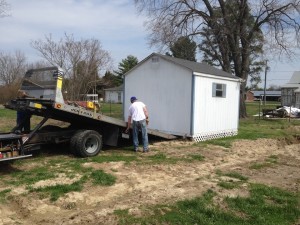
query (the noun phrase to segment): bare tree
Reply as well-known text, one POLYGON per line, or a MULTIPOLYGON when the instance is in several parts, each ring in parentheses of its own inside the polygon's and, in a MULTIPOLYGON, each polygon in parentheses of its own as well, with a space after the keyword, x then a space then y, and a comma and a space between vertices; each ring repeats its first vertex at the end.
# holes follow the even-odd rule
POLYGON ((48 64, 50 63, 44 60, 41 60, 39 61, 32 62, 28 64, 28 69, 33 69, 40 68, 49 67, 52 65, 48 64))
POLYGON ((103 49, 99 40, 93 39, 84 39, 76 41, 72 35, 65 34, 65 36, 58 41, 53 40, 51 33, 50 35, 46 36, 44 40, 36 40, 31 43, 32 47, 38 51, 44 59, 48 61, 51 64, 61 67, 66 73, 66 80, 64 88, 68 94, 68 98, 72 100, 79 99, 80 95, 88 92, 91 86, 90 84, 100 79, 99 76, 100 71, 104 71, 108 68, 110 68, 112 60, 109 53, 103 49))
POLYGON ((19 83, 19 82, 25 73, 27 67, 26 62, 26 58, 24 54, 19 51, 17 51, 13 54, 9 54, 1 53, 0 51, 0 83, 3 85, 8 86, 15 83, 19 83))
POLYGON ((5 17, 9 15, 9 13, 8 13, 10 9, 10 5, 4 0, 0 0, 0 18, 5 17))
POLYGON ((3 103, 7 102, 8 100, 13 98, 16 97, 17 91, 20 85, 22 78, 25 73, 27 67, 26 63, 26 59, 23 53, 17 51, 13 54, 7 54, 0 52, 0 102, 3 103))
POLYGON ((213 31, 219 48, 219 53, 222 57, 222 69, 231 73, 231 63, 233 63, 233 68, 234 74, 244 80, 241 87, 240 117, 246 117, 245 96, 245 89, 250 69, 251 53, 251 45, 257 31, 262 31, 267 41, 264 47, 268 46, 272 50, 278 50, 280 54, 293 55, 293 49, 299 46, 300 35, 299 37, 300 25, 299 18, 300 0, 229 0, 138 0, 134 0, 139 11, 147 13, 149 19, 146 25, 150 32, 149 39, 151 45, 167 46, 180 36, 190 36, 197 40, 201 39, 201 32, 205 26, 213 31), (250 26, 247 21, 251 15, 254 21, 250 26), (234 3, 235 7, 229 7, 227 6, 234 3), (216 15, 216 10, 221 13, 216 15))

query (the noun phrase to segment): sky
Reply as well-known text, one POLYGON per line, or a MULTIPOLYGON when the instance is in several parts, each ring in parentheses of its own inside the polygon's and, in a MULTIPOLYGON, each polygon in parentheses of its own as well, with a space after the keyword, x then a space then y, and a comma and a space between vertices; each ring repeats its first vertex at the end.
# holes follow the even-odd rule
POLYGON ((43 40, 45 36, 51 34, 55 41, 63 37, 65 33, 73 35, 76 40, 87 39, 96 39, 100 41, 104 50, 108 51, 112 57, 116 66, 123 59, 130 55, 136 56, 140 61, 155 51, 148 46, 146 37, 147 35, 143 25, 145 18, 139 16, 132 0, 33 0, 6 0, 10 5, 10 17, 5 17, 0 19, 0 51, 12 53, 17 50, 24 52, 27 58, 31 61, 40 60, 39 53, 29 45, 34 40, 43 40))
MULTIPOLYGON (((2 18, 0 18, 0 52, 13 53, 18 50, 24 53, 30 63, 41 60, 38 52, 29 45, 34 40, 43 40, 45 36, 51 34, 54 39, 58 41, 65 33, 73 35, 76 40, 87 39, 96 39, 100 41, 104 50, 109 52, 114 62, 114 69, 117 69, 118 63, 129 55, 136 56, 140 62, 153 52, 157 52, 157 50, 149 47, 147 40, 147 32, 144 26, 146 19, 144 16, 138 14, 133 0, 6 0, 10 5, 10 16, 2 18)), ((297 60, 280 62, 280 61, 272 60, 273 56, 270 56, 269 64, 270 69, 267 73, 267 88, 271 85, 282 85, 288 82, 294 71, 300 71, 300 64, 297 60)), ((264 87, 264 73, 262 73, 263 83, 259 86, 264 87)), ((200 57, 196 60, 200 61, 200 57)))

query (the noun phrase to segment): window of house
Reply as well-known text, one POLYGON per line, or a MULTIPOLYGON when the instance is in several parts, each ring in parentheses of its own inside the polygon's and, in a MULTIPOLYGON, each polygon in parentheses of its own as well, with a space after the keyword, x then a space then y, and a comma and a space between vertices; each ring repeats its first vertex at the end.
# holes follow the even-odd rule
POLYGON ((226 84, 217 83, 213 83, 212 92, 212 96, 215 97, 221 97, 225 98, 226 96, 226 84))

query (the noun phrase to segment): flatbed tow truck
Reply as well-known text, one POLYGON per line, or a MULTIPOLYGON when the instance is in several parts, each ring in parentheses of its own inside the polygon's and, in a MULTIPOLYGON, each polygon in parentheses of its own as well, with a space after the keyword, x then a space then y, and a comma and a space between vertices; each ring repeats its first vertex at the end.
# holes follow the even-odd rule
MULTIPOLYGON (((110 117, 96 111, 96 108, 93 102, 87 102, 86 108, 77 105, 76 102, 65 101, 62 92, 62 88, 64 71, 57 67, 45 67, 47 68, 31 69, 26 72, 21 85, 20 91, 23 95, 6 103, 5 108, 17 111, 26 115, 21 122, 8 133, 0 133, 0 161, 5 161, 26 158, 32 156, 31 152, 40 148, 41 145, 48 144, 69 143, 71 152, 80 157, 85 157, 96 156, 101 151, 103 144, 110 146, 117 146, 122 138, 128 138, 128 135, 123 135, 127 125, 125 121, 110 117), (30 124, 30 119, 32 115, 39 116, 43 118, 34 129, 24 130, 24 124, 30 124), (51 126, 44 124, 50 119, 65 122, 70 125, 67 127, 51 126)), ((147 134, 173 140, 175 136, 150 129, 147 134)))

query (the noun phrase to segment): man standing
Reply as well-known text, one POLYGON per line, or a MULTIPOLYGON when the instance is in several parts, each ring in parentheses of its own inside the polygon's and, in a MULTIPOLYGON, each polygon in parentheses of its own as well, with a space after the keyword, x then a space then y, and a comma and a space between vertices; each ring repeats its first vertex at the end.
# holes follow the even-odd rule
POLYGON ((130 107, 129 108, 129 113, 127 126, 126 133, 129 131, 130 127, 131 123, 132 124, 133 136, 133 141, 134 149, 137 153, 139 144, 138 136, 139 128, 141 129, 142 133, 143 148, 143 152, 147 152, 149 151, 148 146, 148 136, 147 132, 148 116, 148 111, 145 104, 141 101, 137 101, 137 98, 133 96, 133 97, 130 98, 131 103, 132 103, 130 107))
MULTIPOLYGON (((29 133, 30 131, 30 122, 31 114, 28 112, 24 110, 17 110, 17 128, 20 132, 24 132, 29 133)), ((19 90, 18 93, 18 98, 20 98, 24 99, 28 97, 30 97, 25 91, 19 90)))

